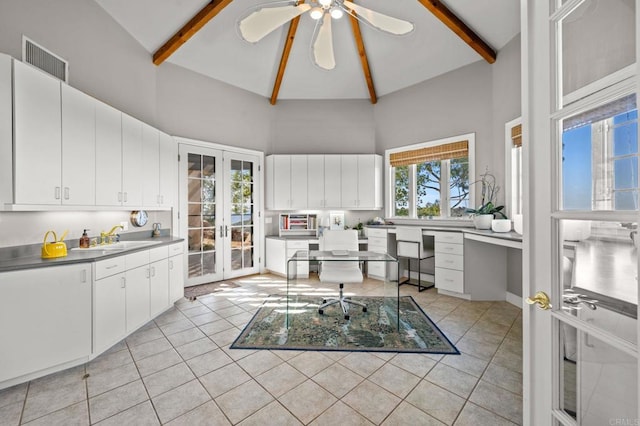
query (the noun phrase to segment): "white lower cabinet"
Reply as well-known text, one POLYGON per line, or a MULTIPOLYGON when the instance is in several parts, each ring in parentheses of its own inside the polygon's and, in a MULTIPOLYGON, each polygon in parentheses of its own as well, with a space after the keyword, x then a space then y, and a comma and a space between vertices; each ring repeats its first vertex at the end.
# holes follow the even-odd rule
POLYGON ((104 351, 123 338, 126 334, 126 279, 124 273, 120 273, 94 281, 93 324, 94 322, 93 337, 93 353, 97 354, 104 351))
MULTIPOLYGON (((302 250, 308 254, 309 246, 308 240, 287 240, 276 238, 266 238, 266 268, 272 272, 281 275, 287 276, 287 265, 288 261, 297 251, 302 250)), ((295 267, 295 273, 298 278, 307 278, 309 273, 309 267, 308 262, 302 262, 296 262, 295 266, 292 263, 291 268, 295 267)), ((293 274, 294 270, 289 272, 293 274)))
POLYGON ((435 262, 435 285, 437 289, 460 293, 464 293, 464 259, 463 255, 464 251, 464 244, 463 234, 459 232, 435 232, 434 236, 435 262))
POLYGON ((22 376, 35 374, 82 358, 86 359, 91 353, 91 264, 76 264, 71 265, 48 267, 0 273, 0 356, 0 383, 22 376))
MULTIPOLYGON (((378 253, 387 253, 388 248, 387 231, 386 229, 377 229, 367 228, 367 250, 378 253)), ((385 279, 387 273, 386 269, 388 265, 387 262, 368 262, 367 267, 367 275, 372 278, 385 279)))
POLYGON ((184 296, 184 256, 183 258, 184 246, 183 242, 176 244, 169 245, 169 257, 168 261, 169 277, 169 303, 172 304, 184 296))
POLYGON ((126 271, 126 328, 127 334, 131 333, 144 324, 151 318, 150 311, 150 277, 149 266, 143 266, 126 271))

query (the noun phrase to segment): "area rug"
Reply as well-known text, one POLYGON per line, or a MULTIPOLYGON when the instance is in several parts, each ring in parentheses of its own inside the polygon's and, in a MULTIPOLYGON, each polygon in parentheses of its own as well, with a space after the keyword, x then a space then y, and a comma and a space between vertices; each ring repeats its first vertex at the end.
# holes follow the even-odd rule
POLYGON ((458 350, 415 302, 411 296, 400 296, 399 320, 400 331, 397 327, 398 321, 395 300, 381 297, 360 297, 356 299, 367 304, 367 313, 356 307, 350 308, 350 319, 346 321, 337 305, 326 309, 323 315, 318 314, 318 297, 299 296, 289 300, 289 328, 285 327, 286 297, 271 296, 254 316, 230 347, 234 349, 264 349, 348 351, 402 352, 444 354, 459 354, 458 350))
POLYGON ((239 287, 239 285, 231 281, 218 281, 220 282, 215 282, 198 285, 195 286, 185 287, 184 292, 184 297, 191 300, 195 300, 197 297, 217 292, 221 292, 227 289, 239 287))

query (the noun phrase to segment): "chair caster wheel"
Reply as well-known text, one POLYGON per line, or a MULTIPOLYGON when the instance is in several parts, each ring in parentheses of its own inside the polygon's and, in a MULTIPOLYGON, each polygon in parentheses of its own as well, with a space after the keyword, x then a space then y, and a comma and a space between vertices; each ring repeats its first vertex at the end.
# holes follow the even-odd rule
POLYGON ((349 320, 350 318, 350 316, 348 315, 346 315, 344 316, 345 320, 349 320))
POLYGON ((367 312, 367 307, 363 307, 363 312, 367 312))
POLYGON ((325 304, 326 303, 326 299, 323 299, 322 302, 322 304, 325 304))
POLYGON ((319 309, 318 312, 321 316, 323 314, 323 310, 321 309, 319 309))

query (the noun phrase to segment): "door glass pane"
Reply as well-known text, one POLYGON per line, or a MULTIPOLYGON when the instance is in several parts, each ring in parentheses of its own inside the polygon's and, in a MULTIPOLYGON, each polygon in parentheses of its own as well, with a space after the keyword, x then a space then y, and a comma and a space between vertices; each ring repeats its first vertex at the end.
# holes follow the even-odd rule
POLYGON ((568 94, 619 70, 635 63, 635 0, 586 0, 561 22, 562 28, 562 78, 563 94, 568 94))
POLYGON ((562 266, 563 304, 562 308, 565 313, 575 316, 621 338, 635 344, 637 340, 636 329, 638 287, 637 280, 637 223, 630 223, 578 220, 563 220, 560 224, 562 240, 562 266))
POLYGON ((232 270, 238 270, 253 267, 253 211, 254 213, 253 204, 254 200, 253 187, 253 162, 238 160, 231 160, 230 166, 231 172, 230 178, 231 184, 231 262, 232 270))
POLYGON ((560 369, 560 408, 577 420, 577 424, 584 426, 618 425, 637 424, 638 396, 636 385, 637 375, 637 359, 571 326, 560 323, 560 357, 559 361, 560 369))
POLYGON ((188 174, 188 222, 189 274, 190 278, 216 273, 215 255, 216 245, 215 201, 215 186, 216 182, 215 169, 215 157, 189 153, 188 174))
POLYGON ((638 210, 638 190, 639 184, 638 171, 637 114, 635 95, 629 95, 588 111, 567 118, 562 121, 562 206, 563 210, 638 210))

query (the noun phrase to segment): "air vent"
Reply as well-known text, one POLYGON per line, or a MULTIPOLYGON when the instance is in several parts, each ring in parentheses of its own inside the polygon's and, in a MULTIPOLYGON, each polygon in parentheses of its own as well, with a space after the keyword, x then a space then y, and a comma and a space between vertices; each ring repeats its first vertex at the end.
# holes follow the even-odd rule
POLYGON ((68 82, 68 65, 67 61, 52 53, 46 49, 23 36, 23 61, 36 67, 65 82, 68 82))

